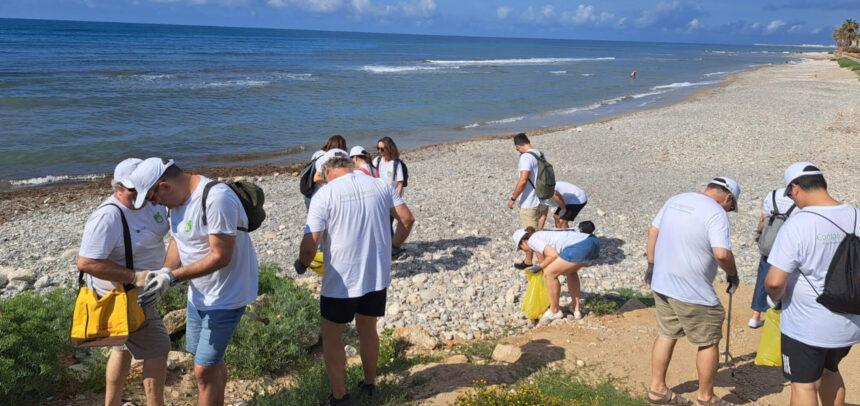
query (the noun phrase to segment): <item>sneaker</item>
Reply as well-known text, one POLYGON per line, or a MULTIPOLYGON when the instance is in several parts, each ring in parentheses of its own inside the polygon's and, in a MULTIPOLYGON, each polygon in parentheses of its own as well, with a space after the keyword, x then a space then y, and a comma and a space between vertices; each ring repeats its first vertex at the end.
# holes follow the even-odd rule
POLYGON ((523 260, 522 262, 514 264, 514 267, 519 270, 523 270, 532 267, 532 264, 526 264, 523 260))
POLYGON ((326 404, 330 406, 352 406, 352 403, 349 397, 349 394, 346 394, 343 398, 339 399, 334 398, 334 395, 332 394, 331 393, 326 404))
POLYGON ((557 313, 553 313, 550 309, 547 309, 543 315, 541 317, 540 321, 547 323, 550 322, 564 318, 564 314, 560 309, 557 313))
POLYGON ((360 396, 366 398, 373 398, 377 391, 376 385, 372 384, 367 384, 362 381, 358 383, 358 388, 360 396))
POLYGON ((568 307, 569 311, 573 316, 575 320, 579 320, 583 318, 583 314, 579 311, 577 311, 573 303, 571 303, 568 307))
POLYGON ((764 320, 757 319, 753 318, 751 318, 748 323, 748 327, 755 329, 762 327, 764 324, 764 320))

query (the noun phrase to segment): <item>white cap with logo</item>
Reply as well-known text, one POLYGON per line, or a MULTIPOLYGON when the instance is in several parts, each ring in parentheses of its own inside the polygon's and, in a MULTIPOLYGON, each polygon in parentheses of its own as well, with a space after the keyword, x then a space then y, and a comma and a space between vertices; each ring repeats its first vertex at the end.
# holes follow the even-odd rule
POLYGON ((517 250, 519 250, 520 246, 520 242, 521 242, 526 233, 526 230, 522 229, 517 229, 513 234, 512 238, 514 242, 516 251, 517 250))
POLYGON ((333 148, 328 151, 322 156, 317 159, 315 163, 315 168, 318 173, 321 173, 323 165, 329 160, 334 157, 337 156, 345 157, 349 157, 346 151, 338 148, 333 148))
POLYGON ((784 179, 786 187, 785 195, 789 197, 791 188, 789 187, 793 181, 803 176, 816 175, 823 175, 823 172, 814 164, 810 162, 798 162, 789 166, 784 173, 784 179))
POLYGON ((361 146, 355 146, 351 148, 349 156, 351 157, 358 156, 367 156, 368 154, 366 150, 361 146))
POLYGON ((146 196, 151 188, 157 183, 167 169, 174 164, 174 160, 167 160, 156 157, 151 157, 139 163, 128 179, 137 191, 137 195, 133 205, 135 209, 141 208, 145 203, 146 196))
POLYGON ((136 168, 142 160, 138 158, 127 158, 119 163, 115 168, 113 175, 113 181, 128 189, 133 189, 134 187, 132 183, 128 179, 131 174, 136 168))
POLYGON ((729 191, 733 197, 734 203, 731 211, 737 211, 737 208, 741 192, 741 188, 737 182, 731 178, 727 177, 717 177, 708 182, 709 185, 717 185, 722 187, 729 191))

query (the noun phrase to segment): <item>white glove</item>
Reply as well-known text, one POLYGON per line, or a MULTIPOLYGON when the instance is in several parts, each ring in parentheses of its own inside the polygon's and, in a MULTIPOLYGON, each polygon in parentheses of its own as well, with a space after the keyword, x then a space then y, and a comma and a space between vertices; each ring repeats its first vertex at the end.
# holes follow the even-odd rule
POLYGON ((561 217, 565 216, 567 209, 566 211, 566 207, 561 207, 558 213, 559 217, 561 217))
POLYGON ((767 297, 767 303, 770 308, 777 310, 781 310, 782 305, 781 300, 775 302, 771 299, 769 295, 765 297, 767 297))
POLYGON ((530 272, 535 273, 537 273, 541 271, 542 269, 540 265, 541 264, 536 263, 532 265, 530 269, 530 272))
POLYGON ((148 271, 148 273, 146 277, 145 284, 147 284, 157 275, 161 273, 170 273, 171 269, 167 267, 160 268, 162 269, 148 271))
POLYGON ((174 283, 175 279, 170 272, 157 272, 146 284, 143 291, 138 298, 138 303, 142 306, 146 306, 157 302, 170 286, 174 283))

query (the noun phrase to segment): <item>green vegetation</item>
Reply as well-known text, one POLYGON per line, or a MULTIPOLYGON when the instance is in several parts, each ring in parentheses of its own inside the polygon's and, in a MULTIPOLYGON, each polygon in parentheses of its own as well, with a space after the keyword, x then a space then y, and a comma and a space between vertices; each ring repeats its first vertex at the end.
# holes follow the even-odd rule
POLYGON ((849 69, 860 75, 860 63, 850 58, 842 57, 837 60, 837 62, 840 67, 849 69))
POLYGON ((183 285, 169 288, 156 304, 156 308, 161 316, 163 317, 169 312, 180 309, 185 309, 187 304, 187 284, 181 284, 183 285))
POLYGON ((471 362, 476 358, 488 360, 491 359, 493 351, 498 343, 499 339, 486 339, 484 340, 475 340, 469 341, 463 344, 457 345, 453 348, 454 352, 467 356, 471 362))
POLYGON ((654 299, 650 294, 643 292, 637 291, 627 288, 622 288, 605 294, 594 295, 585 299, 585 307, 590 308, 592 313, 596 315, 600 315, 613 314, 630 299, 637 299, 642 302, 646 307, 654 307, 654 299))
POLYGON ((860 44, 857 44, 858 36, 858 30, 860 30, 860 24, 855 20, 851 19, 847 19, 838 27, 834 31, 832 35, 833 38, 836 42, 838 50, 847 50, 851 48, 856 47, 860 44))
POLYGON ((614 387, 609 381, 595 386, 588 385, 573 373, 555 369, 551 370, 547 369, 539 372, 509 387, 505 386, 491 387, 484 385, 474 390, 469 391, 457 398, 456 405, 461 406, 485 405, 496 406, 519 405, 551 406, 570 405, 608 405, 633 406, 648 405, 645 401, 634 398, 629 394, 614 387))

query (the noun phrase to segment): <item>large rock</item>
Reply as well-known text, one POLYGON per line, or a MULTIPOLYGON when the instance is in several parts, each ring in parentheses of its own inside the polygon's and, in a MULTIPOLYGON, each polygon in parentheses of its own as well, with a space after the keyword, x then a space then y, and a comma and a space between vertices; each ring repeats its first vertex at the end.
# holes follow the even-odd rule
POLYGON ((417 349, 426 350, 432 350, 436 345, 436 340, 428 334, 424 327, 420 326, 407 326, 403 327, 395 328, 393 335, 396 339, 400 339, 410 344, 417 349))
POLYGON ((164 316, 163 321, 166 329, 172 340, 176 340, 184 334, 186 327, 186 309, 178 309, 168 313, 164 316))
POLYGON ((618 309, 618 313, 624 313, 628 312, 647 308, 648 307, 637 298, 631 298, 626 302, 618 309))
POLYGON ((78 253, 78 250, 74 248, 70 248, 65 250, 64 250, 60 256, 60 258, 65 260, 67 259, 71 259, 76 257, 78 253))
POLYGON ((168 355, 167 366, 169 370, 174 370, 179 369, 190 370, 193 366, 193 355, 189 353, 182 351, 170 351, 168 355))
POLYGON ((492 354, 492 359, 498 362, 503 362, 512 364, 517 362, 522 356, 522 351, 519 347, 511 345, 505 344, 498 344, 495 348, 492 354))
POLYGON ((10 282, 18 281, 22 281, 28 284, 34 283, 36 279, 36 275, 33 271, 22 269, 17 269, 6 274, 7 277, 10 282))
POLYGON ((34 288, 39 289, 46 288, 54 284, 54 282, 52 278, 48 275, 44 275, 35 281, 34 286, 34 288))

